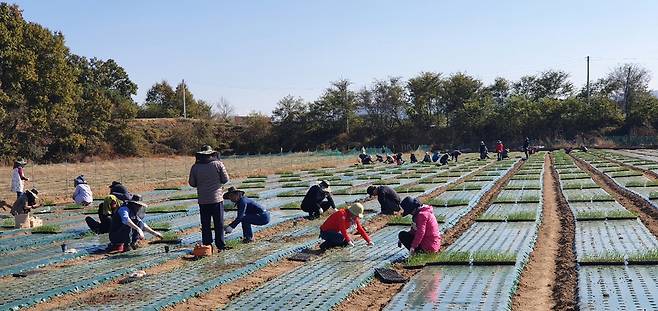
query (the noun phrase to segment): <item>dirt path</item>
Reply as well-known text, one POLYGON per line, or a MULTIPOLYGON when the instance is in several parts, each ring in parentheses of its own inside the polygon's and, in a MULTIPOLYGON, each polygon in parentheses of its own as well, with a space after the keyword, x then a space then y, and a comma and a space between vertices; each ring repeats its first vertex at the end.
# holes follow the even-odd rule
MULTIPOLYGON (((562 192, 558 177, 557 172, 553 166, 554 161, 551 154, 551 166, 549 174, 552 178, 553 183, 552 188, 557 206, 560 227, 558 243, 560 249, 555 261, 555 285, 553 286, 552 297, 554 303, 553 310, 578 310, 578 279, 575 248, 575 218, 562 192)), ((548 191, 545 187, 544 191, 548 191)))
MULTIPOLYGON (((364 287, 353 292, 342 302, 333 309, 343 311, 366 310, 381 310, 388 304, 395 294, 399 292, 405 284, 386 284, 375 278, 374 280, 364 287)), ((443 249, 451 244, 468 229, 487 208, 509 181, 512 176, 520 169, 524 162, 517 162, 509 172, 495 183, 491 190, 484 195, 476 206, 471 211, 461 218, 459 222, 453 227, 447 231, 442 240, 442 244, 441 248, 443 249)), ((403 268, 401 264, 396 264, 391 267, 409 279, 423 270, 421 269, 409 270, 403 268)), ((431 194, 432 197, 439 195, 445 191, 446 187, 436 191, 431 194)), ((490 165, 488 165, 468 175, 471 176, 476 174, 490 165)), ((458 182, 460 183, 467 178, 463 178, 458 182)))
POLYGON ((638 195, 618 185, 609 177, 598 171, 589 164, 582 160, 573 156, 572 156, 579 167, 588 173, 597 184, 604 190, 610 194, 625 208, 637 214, 641 221, 649 230, 654 236, 658 237, 658 210, 652 207, 648 202, 638 195))
POLYGON ((560 222, 555 185, 555 177, 551 169, 551 162, 548 154, 546 155, 544 163, 545 172, 543 182, 543 217, 538 233, 537 241, 535 247, 523 272, 522 272, 518 290, 513 298, 513 310, 552 310, 555 304, 552 293, 556 282, 555 276, 556 266, 556 258, 559 253, 560 222))

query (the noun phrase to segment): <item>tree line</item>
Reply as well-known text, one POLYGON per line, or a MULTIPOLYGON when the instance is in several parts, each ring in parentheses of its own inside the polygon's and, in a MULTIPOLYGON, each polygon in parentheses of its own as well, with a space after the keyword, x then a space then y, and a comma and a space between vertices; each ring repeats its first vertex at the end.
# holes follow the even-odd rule
POLYGON ((60 161, 90 155, 145 155, 154 153, 185 154, 204 143, 241 153, 311 150, 321 148, 352 148, 364 145, 409 145, 432 144, 439 148, 475 147, 480 140, 491 142, 498 139, 515 144, 527 136, 539 143, 549 143, 555 140, 605 134, 654 133, 658 126, 658 101, 649 91, 650 73, 645 69, 635 64, 623 64, 612 70, 604 77, 591 83, 590 89, 575 86, 566 72, 549 70, 513 81, 500 77, 490 84, 464 73, 443 74, 436 72, 424 72, 405 80, 399 77, 388 77, 358 89, 348 80, 333 81, 314 101, 290 95, 280 99, 270 116, 254 112, 236 122, 230 117, 233 108, 224 100, 215 105, 195 97, 185 84, 171 85, 165 81, 155 83, 147 92, 145 102, 140 105, 133 100, 137 87, 123 68, 112 59, 104 60, 75 55, 67 48, 62 32, 53 32, 38 24, 25 21, 18 6, 0 2, 0 123, 0 158, 23 157, 39 161, 60 161), (183 115, 183 96, 189 120, 179 120, 170 128, 144 125, 140 118, 177 118, 183 115))

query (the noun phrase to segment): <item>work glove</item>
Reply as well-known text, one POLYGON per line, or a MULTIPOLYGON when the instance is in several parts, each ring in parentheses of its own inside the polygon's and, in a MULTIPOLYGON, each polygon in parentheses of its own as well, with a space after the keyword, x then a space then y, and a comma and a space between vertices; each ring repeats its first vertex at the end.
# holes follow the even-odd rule
POLYGON ((225 234, 229 234, 233 231, 233 227, 232 227, 229 225, 228 225, 224 227, 224 230, 225 234))
POLYGON ((349 246, 353 247, 356 245, 352 242, 354 241, 349 241, 348 244, 349 246))

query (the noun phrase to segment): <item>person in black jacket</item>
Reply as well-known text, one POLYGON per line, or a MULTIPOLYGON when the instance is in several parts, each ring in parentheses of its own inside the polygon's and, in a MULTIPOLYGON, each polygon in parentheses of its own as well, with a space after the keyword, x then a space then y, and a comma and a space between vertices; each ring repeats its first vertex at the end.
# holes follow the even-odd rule
POLYGON ((378 201, 381 206, 381 213, 384 214, 390 215, 394 214, 400 210, 400 202, 401 200, 398 194, 391 187, 385 186, 368 186, 367 193, 371 196, 377 196, 378 201))
POLYGON ((525 155, 525 159, 526 161, 529 157, 529 139, 530 138, 526 137, 523 144, 523 151, 525 155))
POLYGON ((480 156, 480 160, 484 160, 490 158, 488 155, 488 149, 484 141, 481 141, 480 143, 479 150, 480 156))
POLYGON ((431 156, 429 152, 426 152, 424 156, 423 161, 425 163, 431 163, 433 162, 431 158, 431 156))
POLYGON ((318 218, 322 213, 330 208, 336 209, 336 207, 332 197, 331 196, 331 191, 329 183, 323 179, 318 185, 314 185, 310 187, 301 203, 301 209, 309 214, 308 219, 314 219, 318 218))
POLYGON ((442 165, 447 165, 448 163, 448 162, 450 155, 447 153, 443 154, 439 159, 439 163, 442 165))
POLYGON ((418 161, 416 155, 413 153, 411 153, 410 156, 410 163, 417 163, 418 161))

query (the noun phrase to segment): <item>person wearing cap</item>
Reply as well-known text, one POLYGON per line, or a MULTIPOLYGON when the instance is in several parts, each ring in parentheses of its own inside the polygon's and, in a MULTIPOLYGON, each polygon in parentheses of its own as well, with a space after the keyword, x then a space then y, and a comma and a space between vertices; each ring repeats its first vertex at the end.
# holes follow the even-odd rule
POLYGON ((505 151, 504 144, 503 145, 502 141, 498 140, 496 144, 495 150, 497 154, 497 160, 500 161, 503 159, 503 152, 505 151))
POLYGON ((195 164, 191 167, 188 182, 191 187, 197 188, 198 202, 200 209, 200 217, 203 245, 212 245, 213 241, 213 235, 211 225, 211 221, 214 225, 215 236, 214 239, 216 247, 220 250, 226 249, 224 237, 224 216, 223 193, 222 186, 229 181, 229 176, 225 167, 218 157, 219 153, 206 144, 202 149, 195 154, 196 159, 195 164))
POLYGON ((367 191, 368 195, 373 196, 377 196, 378 201, 381 207, 381 214, 392 215, 400 210, 400 203, 401 199, 394 189, 388 186, 382 185, 380 186, 368 186, 367 191))
POLYGON ((441 242, 441 236, 438 223, 434 214, 432 206, 428 205, 423 205, 417 198, 407 197, 400 203, 403 210, 402 216, 412 215, 412 223, 410 231, 401 231, 398 236, 399 238, 398 246, 404 245, 410 252, 411 255, 418 251, 429 253, 435 253, 440 250, 441 242))
POLYGON ((253 200, 245 196, 245 192, 237 189, 231 186, 223 196, 223 199, 233 201, 237 208, 237 216, 231 223, 224 228, 225 233, 229 234, 236 228, 238 224, 242 223, 243 239, 243 243, 248 243, 253 242, 254 239, 251 225, 267 225, 270 221, 270 214, 264 207, 253 200))
POLYGON ((479 150, 480 156, 480 160, 484 160, 489 158, 488 153, 488 149, 484 141, 481 141, 480 143, 479 150))
POLYGON ((374 244, 365 230, 362 226, 360 221, 363 217, 364 208, 362 204, 356 203, 345 209, 341 209, 329 216, 321 226, 320 229, 320 236, 324 241, 319 247, 323 251, 333 247, 350 245, 351 246, 355 246, 348 233, 348 229, 354 225, 356 225, 357 231, 368 244, 370 247, 374 244))
POLYGON ((431 157, 430 152, 425 152, 425 154, 422 162, 425 163, 431 163, 433 162, 431 157))
POLYGON ((12 206, 10 213, 14 216, 24 214, 30 214, 31 210, 38 207, 38 190, 34 189, 20 193, 21 194, 17 199, 12 206))
POLYGON ((308 219, 314 219, 318 218, 322 213, 330 208, 336 209, 335 204, 331 195, 331 191, 329 183, 325 180, 322 180, 319 184, 311 186, 304 197, 301 204, 301 209, 309 214, 308 219))
POLYGON ((74 179, 75 190, 72 196, 72 198, 76 204, 83 206, 89 206, 93 201, 93 194, 83 175, 80 175, 74 179))
POLYGON ((98 208, 98 212, 99 222, 88 216, 84 219, 91 230, 97 234, 109 233, 111 227, 112 221, 112 214, 119 208, 121 204, 118 198, 114 195, 109 195, 104 198, 103 202, 99 204, 98 208))
POLYGON ((112 215, 112 220, 109 234, 110 244, 109 253, 119 253, 130 250, 128 248, 137 249, 137 241, 145 239, 144 232, 145 231, 161 239, 162 235, 148 226, 139 215, 140 211, 146 207, 146 204, 142 202, 140 195, 134 194, 131 198, 118 208, 112 215))
POLYGON ((27 163, 24 159, 19 159, 14 162, 12 174, 11 187, 12 192, 15 192, 17 196, 17 199, 23 194, 24 190, 24 181, 29 181, 29 178, 24 175, 24 167, 27 163))

